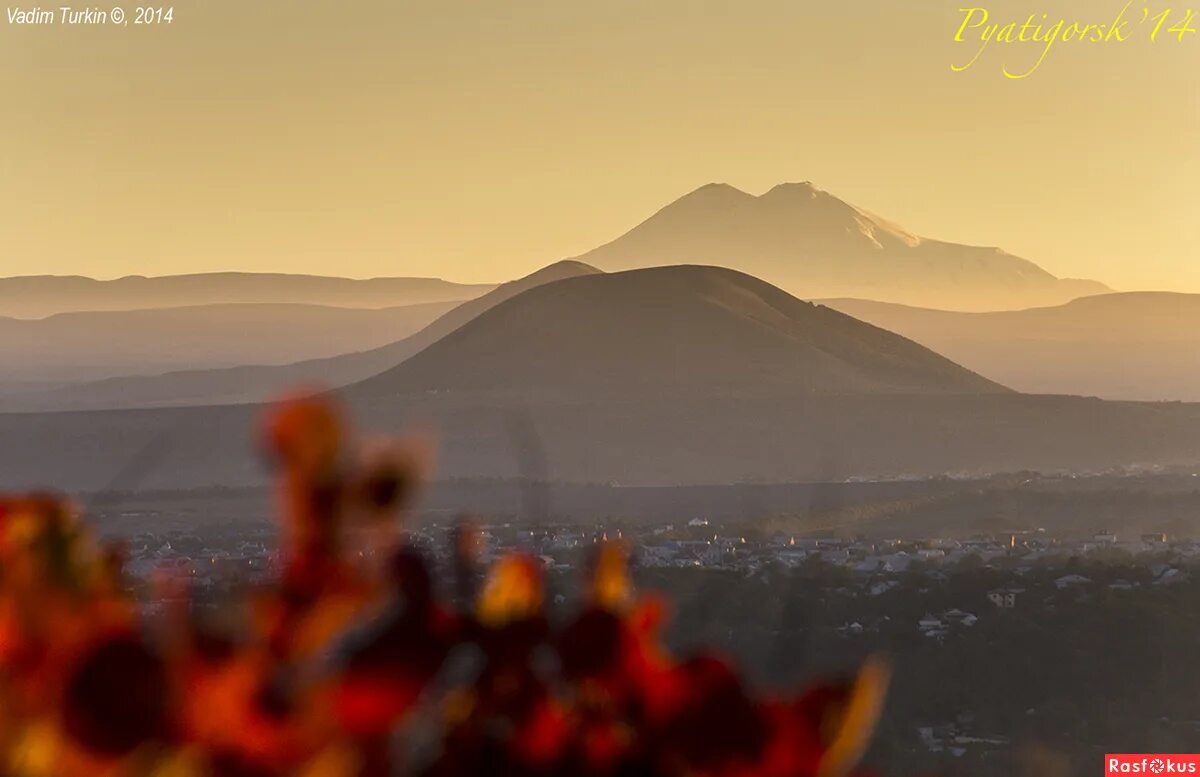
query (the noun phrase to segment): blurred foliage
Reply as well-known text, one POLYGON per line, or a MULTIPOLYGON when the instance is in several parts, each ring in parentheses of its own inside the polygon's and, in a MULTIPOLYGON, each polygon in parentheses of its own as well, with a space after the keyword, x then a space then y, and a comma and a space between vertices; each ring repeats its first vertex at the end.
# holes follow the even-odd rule
POLYGON ((397 530, 420 478, 422 457, 413 448, 387 444, 362 451, 331 404, 315 397, 283 402, 265 428, 264 439, 277 464, 282 540, 278 579, 223 608, 231 617, 220 621, 194 605, 186 584, 167 578, 155 582, 166 609, 157 620, 140 611, 126 592, 120 549, 96 544, 69 502, 47 495, 0 496, 0 773, 17 776, 132 775, 300 775, 328 777, 347 775, 668 775, 748 777, 847 777, 853 773, 878 716, 889 671, 878 659, 867 659, 853 678, 820 681, 794 697, 762 697, 750 691, 730 664, 707 651, 676 659, 660 643, 664 602, 634 593, 620 544, 598 545, 581 607, 558 628, 546 618, 543 570, 532 557, 514 554, 481 571, 472 530, 464 523, 454 541, 452 596, 441 600, 426 559, 400 542, 397 530), (367 530, 387 561, 376 567, 344 549, 351 531, 367 530))

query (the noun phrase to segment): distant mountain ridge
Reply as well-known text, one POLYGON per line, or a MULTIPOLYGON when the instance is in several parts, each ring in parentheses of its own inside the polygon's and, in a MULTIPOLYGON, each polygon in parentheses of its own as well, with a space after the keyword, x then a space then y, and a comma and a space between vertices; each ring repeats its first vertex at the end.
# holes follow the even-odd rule
POLYGON ((58 313, 41 319, 0 318, 0 388, 20 381, 73 382, 133 375, 151 375, 187 367, 221 367, 249 363, 286 363, 374 347, 414 333, 460 303, 436 302, 377 309, 347 308, 289 303, 232 303, 136 310, 58 313))
MULTIPOLYGON (((437 470, 441 478, 522 476, 532 451, 543 464, 539 477, 567 482, 658 484, 825 481, 852 478, 905 478, 1034 470, 1046 472, 1095 472, 1118 468, 1148 469, 1200 465, 1200 404, 1109 402, 1081 397, 1019 395, 907 339, 814 303, 804 302, 756 278, 724 268, 684 266, 570 277, 519 289, 391 369, 339 391, 351 414, 369 429, 397 430, 422 422, 438 431, 437 470)), ((71 490, 105 489, 148 450, 158 451, 137 488, 201 488, 263 484, 267 477, 250 441, 264 405, 236 405, 0 414, 0 489, 52 485, 71 490)), ((566 265, 567 275, 587 269, 566 265)))
POLYGON ((501 302, 536 286, 567 278, 601 272, 583 263, 566 260, 554 263, 522 278, 500 285, 482 296, 453 307, 421 330, 411 334, 398 331, 396 341, 373 349, 279 365, 250 364, 219 369, 181 370, 153 376, 123 376, 19 396, 0 398, 0 411, 55 409, 116 408, 144 406, 221 404, 265 401, 296 387, 316 385, 335 388, 364 379, 393 367, 501 302))
POLYGON ((609 271, 673 264, 711 264, 740 270, 778 286, 803 299, 822 297, 855 297, 958 310, 1010 309, 1063 302, 1078 297, 1110 290, 1098 281, 1059 279, 1036 264, 998 249, 961 245, 917 236, 886 220, 843 201, 807 182, 780 184, 758 197, 725 184, 708 184, 676 200, 618 238, 576 258, 609 271))
POLYGON ((1020 391, 1098 396, 1106 399, 1200 401, 1200 294, 1161 292, 1126 292, 1080 298, 1059 306, 981 313, 963 313, 852 299, 820 300, 823 304, 912 339, 968 367, 1020 391))
POLYGON ((665 390, 692 394, 831 393, 992 393, 1007 390, 910 341, 827 308, 804 302, 754 277, 724 268, 686 265, 582 276, 536 287, 494 307, 396 367, 349 389, 354 394, 396 394, 433 391, 511 391, 527 397, 560 390, 572 396, 665 390))
POLYGON ((215 272, 151 277, 128 276, 112 280, 100 280, 79 276, 24 276, 0 278, 0 316, 20 318, 40 318, 62 312, 128 310, 233 303, 291 303, 363 308, 380 308, 423 303, 456 301, 475 298, 495 287, 489 284, 459 284, 433 278, 378 278, 361 280, 337 277, 273 273, 215 272))

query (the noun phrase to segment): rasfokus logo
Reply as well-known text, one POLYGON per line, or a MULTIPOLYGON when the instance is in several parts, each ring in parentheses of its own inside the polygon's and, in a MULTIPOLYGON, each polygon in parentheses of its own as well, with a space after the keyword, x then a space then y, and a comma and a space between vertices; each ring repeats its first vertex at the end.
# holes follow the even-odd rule
POLYGON ((1200 754, 1107 754, 1105 758, 1105 777, 1134 774, 1147 775, 1200 774, 1200 754))

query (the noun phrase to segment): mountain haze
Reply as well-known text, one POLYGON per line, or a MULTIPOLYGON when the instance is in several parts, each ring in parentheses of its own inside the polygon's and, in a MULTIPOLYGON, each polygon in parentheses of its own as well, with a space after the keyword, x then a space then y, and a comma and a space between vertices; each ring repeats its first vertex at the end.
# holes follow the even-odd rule
POLYGON ((95 380, 117 375, 146 375, 184 368, 208 368, 249 363, 284 363, 375 347, 414 333, 456 306, 456 302, 437 302, 378 309, 361 309, 285 303, 221 304, 142 310, 62 313, 39 319, 0 318, 0 383, 95 380))
POLYGON ((403 329, 390 330, 397 340, 381 347, 282 365, 249 365, 207 370, 181 370, 153 376, 119 377, 20 396, 0 398, 0 410, 20 410, 111 408, 149 406, 221 404, 263 401, 299 386, 314 385, 338 387, 364 379, 393 367, 468 322, 495 305, 536 286, 601 271, 579 262, 561 261, 514 281, 503 284, 484 295, 454 307, 421 330, 406 337, 403 329))
POLYGON ((0 316, 19 318, 40 318, 62 312, 127 310, 235 303, 287 303, 364 308, 381 308, 432 302, 448 302, 474 298, 495 287, 487 284, 459 284, 431 278, 378 278, 363 280, 335 277, 266 273, 218 272, 154 277, 129 276, 111 280, 100 280, 78 276, 27 276, 0 278, 0 316))
POLYGON ((978 372, 1023 392, 1088 395, 1111 399, 1200 401, 1200 295, 1162 292, 1131 292, 1086 297, 1058 306, 988 313, 963 313, 910 307, 866 300, 839 299, 822 301, 828 306, 910 338, 978 372))
MULTIPOLYGON (((912 478, 1022 471, 1086 473, 1131 467, 1200 466, 1200 404, 1106 402, 1098 399, 1006 393, 946 394, 809 394, 759 397, 675 395, 669 392, 547 399, 490 393, 428 392, 401 396, 351 397, 352 416, 363 429, 394 431, 427 423, 438 432, 437 474, 440 479, 529 476, 521 461, 537 450, 546 468, 534 475, 564 482, 658 485, 795 482, 866 478, 912 478)), ((269 408, 258 404, 105 411, 0 414, 0 489, 22 490, 37 486, 82 491, 111 488, 165 489, 265 485, 271 477, 255 444, 255 432, 269 408), (135 484, 127 484, 129 463, 149 459, 135 484)))
POLYGON ((758 197, 724 184, 708 184, 673 202, 619 238, 577 258, 609 271, 673 264, 710 264, 736 268, 776 285, 805 300, 820 297, 856 297, 959 310, 1007 309, 1057 303, 1109 290, 1098 282, 1057 278, 1034 263, 995 248, 967 246, 920 237, 805 182, 779 185, 758 197))
MULTIPOLYGON (((721 268, 683 266, 564 278, 518 292, 435 341, 403 363, 340 392, 354 417, 368 429, 398 430, 414 423, 427 423, 439 433, 437 469, 440 478, 529 476, 528 460, 544 462, 533 475, 559 481, 634 484, 793 482, 858 478, 909 478, 1018 471, 1080 472, 1200 465, 1200 404, 1112 402, 1086 398, 1019 394, 1005 389, 911 341, 823 306, 805 302, 745 274, 721 268)), ((199 488, 264 484, 267 477, 251 441, 265 405, 241 405, 0 414, 0 489, 52 485, 71 490, 103 489, 123 479, 131 461, 150 459, 139 488, 199 488)))

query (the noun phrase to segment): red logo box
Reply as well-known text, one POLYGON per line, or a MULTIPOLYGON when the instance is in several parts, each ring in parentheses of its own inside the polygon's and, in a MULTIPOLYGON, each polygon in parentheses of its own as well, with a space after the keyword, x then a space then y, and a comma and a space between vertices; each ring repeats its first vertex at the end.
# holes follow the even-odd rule
POLYGON ((1190 774, 1200 776, 1200 754, 1107 754, 1104 761, 1105 769, 1105 777, 1118 777, 1122 775, 1167 775, 1190 774))

